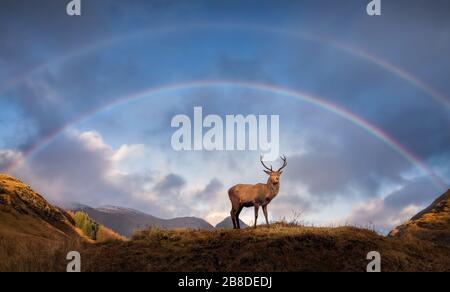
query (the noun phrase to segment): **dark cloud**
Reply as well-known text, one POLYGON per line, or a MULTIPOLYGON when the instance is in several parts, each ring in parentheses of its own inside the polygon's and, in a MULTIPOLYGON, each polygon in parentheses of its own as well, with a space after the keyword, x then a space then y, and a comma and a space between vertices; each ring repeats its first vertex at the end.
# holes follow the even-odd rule
MULTIPOLYGON (((14 174, 31 185, 48 199, 59 203, 70 202, 80 203, 92 206, 112 205, 128 207, 138 209, 160 217, 173 217, 174 212, 168 207, 178 206, 177 215, 190 215, 190 209, 180 201, 180 192, 186 184, 185 179, 178 175, 169 173, 161 180, 155 179, 155 172, 151 171, 135 173, 124 173, 119 171, 116 159, 117 152, 104 143, 102 138, 97 132, 89 132, 77 133, 66 133, 40 153, 36 157, 21 164, 14 174)), ((22 157, 19 153, 11 151, 0 151, 0 167, 18 162, 22 157)))
MULTIPOLYGON (((228 40, 227 32, 218 31, 219 35, 205 33, 204 37, 193 36, 182 38, 179 34, 167 35, 168 41, 141 43, 130 40, 113 47, 106 47, 82 57, 32 76, 32 82, 21 83, 11 94, 11 102, 17 102, 35 122, 39 136, 45 136, 80 114, 107 103, 110 99, 148 86, 198 77, 210 78, 214 77, 277 83, 296 88, 301 88, 326 97, 366 117, 406 145, 425 161, 448 149, 449 136, 440 130, 450 123, 446 110, 439 109, 424 93, 396 77, 365 61, 322 44, 269 34, 240 31, 232 32, 238 41, 220 43, 221 36, 228 40), (54 99, 44 98, 49 91, 54 91, 54 99), (202 62, 195 67, 191 60, 198 60, 201 54, 202 62), (183 47, 183 54, 177 55, 177 47, 183 47), (271 39, 276 46, 266 41, 271 39), (214 53, 203 54, 203 50, 214 53), (424 136, 428 139, 416 139, 424 136)), ((20 70, 21 62, 38 63, 114 35, 121 35, 144 28, 154 28, 174 22, 180 16, 198 21, 209 19, 200 8, 212 8, 220 17, 232 7, 198 1, 188 4, 178 1, 136 1, 131 4, 114 1, 90 1, 85 4, 86 15, 78 19, 65 16, 65 1, 48 1, 5 1, 0 19, 1 39, 10 40, 4 43, 0 55, 11 71, 20 70), (10 25, 12 21, 12 14, 16 25, 10 25)), ((448 46, 439 33, 425 34, 419 31, 430 31, 438 25, 442 29, 448 27, 445 11, 449 4, 440 0, 432 5, 419 1, 416 6, 406 5, 407 1, 386 4, 383 22, 377 25, 364 15, 364 5, 340 4, 325 0, 325 4, 289 2, 280 7, 288 21, 287 29, 304 28, 350 42, 356 46, 370 42, 370 51, 404 65, 432 85, 447 74, 422 72, 432 65, 426 63, 432 47, 433 54, 440 56, 439 63, 448 64, 450 59, 443 53, 448 46), (307 7, 311 14, 327 15, 320 20, 294 17, 300 7, 307 7), (406 50, 425 57, 422 59, 406 54, 402 46, 396 45, 396 40, 403 44, 406 40, 414 50, 406 50), (349 28, 346 17, 349 13, 362 25, 360 29, 349 28), (411 20, 403 19, 405 9, 421 21, 421 26, 411 24, 411 20), (326 23, 339 21, 333 30, 325 29, 326 23), (388 39, 394 44, 386 48, 381 40, 388 39), (424 35, 431 40, 427 43, 415 35, 424 35), (323 5, 336 8, 324 12, 323 5), (434 21, 429 23, 424 20, 431 17, 434 21), (409 29, 409 24, 418 29, 409 29), (439 46, 429 46, 431 42, 439 46), (400 17, 404 22, 398 23, 400 17)), ((263 6, 257 5, 258 9, 253 9, 254 17, 263 23, 273 18, 266 18, 263 6)), ((243 14, 253 4, 247 3, 234 7, 235 16, 243 14)), ((232 111, 247 99, 233 104, 218 104, 219 108, 232 111)), ((40 137, 31 137, 27 144, 32 144, 40 137)))
POLYGON ((113 162, 111 160, 112 150, 102 144, 101 138, 94 133, 85 133, 81 135, 67 135, 62 137, 45 149, 34 159, 29 164, 29 169, 22 174, 25 179, 35 183, 38 190, 50 197, 56 199, 64 199, 70 202, 79 202, 94 205, 100 204, 108 200, 115 203, 122 202, 126 195, 125 190, 114 185, 108 177, 113 162))
POLYGON ((385 145, 381 146, 369 136, 360 136, 351 127, 346 129, 346 134, 342 129, 339 135, 327 136, 322 134, 333 130, 320 131, 318 135, 305 140, 307 150, 305 154, 289 157, 289 168, 285 175, 290 182, 298 181, 307 186, 310 192, 314 197, 328 200, 330 196, 334 197, 340 195, 345 196, 360 195, 375 196, 380 186, 385 182, 393 181, 402 182, 401 172, 407 170, 410 166, 406 161, 398 157, 397 153, 385 145), (389 165, 380 161, 379 157, 389 157, 389 165), (359 136, 358 140, 350 138, 359 136))
POLYGON ((410 182, 403 188, 390 194, 384 199, 386 207, 395 208, 399 209, 406 206, 413 204, 418 206, 422 206, 430 203, 437 197, 436 193, 430 192, 434 186, 432 182, 429 178, 419 178, 410 182))
POLYGON ((436 193, 431 191, 433 187, 429 179, 425 178, 417 178, 409 181, 405 181, 404 185, 398 190, 391 193, 384 198, 370 200, 354 208, 353 212, 349 215, 348 220, 351 224, 366 225, 370 225, 380 231, 386 233, 396 226, 400 225, 415 215, 427 206, 439 196, 436 193))
POLYGON ((217 178, 213 178, 205 187, 203 190, 199 191, 195 194, 195 198, 197 198, 206 203, 216 200, 218 195, 222 195, 226 193, 224 189, 225 187, 223 183, 218 179, 217 178))
POLYGON ((168 174, 162 181, 155 185, 154 190, 160 194, 160 195, 165 196, 178 195, 181 190, 186 184, 186 182, 184 178, 178 175, 174 174, 168 174))
MULTIPOLYGON (((0 146, 11 151, 0 152, 0 169, 17 160, 21 150, 28 149, 45 137, 84 114, 108 104, 119 97, 163 84, 183 82, 187 80, 222 78, 243 81, 267 82, 312 93, 363 117, 387 133, 448 179, 450 172, 449 164, 450 120, 447 109, 414 84, 362 58, 317 41, 252 30, 202 28, 194 31, 182 30, 190 23, 213 22, 250 23, 320 35, 369 52, 408 71, 444 95, 450 96, 448 77, 450 42, 449 0, 435 0, 432 4, 424 0, 400 0, 384 3, 382 20, 365 16, 365 3, 322 1, 288 1, 280 4, 272 1, 169 1, 163 0, 111 1, 84 1, 84 15, 79 18, 65 16, 66 1, 39 0, 21 1, 5 0, 0 6, 0 97, 13 106, 0 108, 1 131, 9 130, 0 146), (136 32, 166 26, 179 26, 180 30, 153 38, 148 33, 136 38, 126 38, 136 32), (109 46, 101 46, 77 55, 72 53, 111 37, 118 37, 119 41, 109 46), (73 56, 59 61, 28 75, 36 67, 60 56, 73 56), (18 78, 20 82, 5 86, 5 81, 18 78)), ((311 211, 338 198, 376 198, 386 184, 405 185, 403 189, 388 196, 380 205, 391 214, 411 204, 423 205, 435 195, 427 178, 406 182, 404 174, 417 168, 392 149, 352 124, 315 105, 272 94, 242 89, 209 88, 205 90, 186 93, 175 92, 140 105, 141 120, 126 120, 136 112, 123 110, 121 120, 116 110, 108 112, 110 126, 104 132, 114 144, 147 143, 167 150, 170 133, 170 120, 175 114, 192 113, 193 106, 202 105, 206 114, 280 114, 282 125, 282 152, 290 155, 285 179, 286 185, 305 186, 312 199, 307 199, 292 186, 280 198, 279 216, 292 205, 301 206, 311 211), (128 140, 131 131, 141 132, 128 140)), ((35 156, 28 170, 17 175, 26 176, 48 195, 93 204, 114 204, 142 206, 143 198, 130 198, 130 193, 156 192, 159 198, 145 209, 167 216, 167 207, 179 202, 178 214, 192 211, 182 196, 191 183, 181 175, 165 173, 160 181, 153 173, 117 174, 111 183, 112 149, 105 145, 91 146, 96 137, 64 136, 35 156), (153 188, 144 188, 150 182, 153 188)), ((254 178, 261 171, 248 162, 250 156, 259 157, 255 153, 223 154, 220 161, 225 174, 241 173, 243 179, 254 178)), ((195 195, 208 202, 213 194, 223 192, 222 178, 212 179, 218 174, 207 174, 209 183, 195 195)), ((218 163, 217 156, 201 154, 198 163, 218 163)), ((382 220, 381 211, 373 216, 382 220)))

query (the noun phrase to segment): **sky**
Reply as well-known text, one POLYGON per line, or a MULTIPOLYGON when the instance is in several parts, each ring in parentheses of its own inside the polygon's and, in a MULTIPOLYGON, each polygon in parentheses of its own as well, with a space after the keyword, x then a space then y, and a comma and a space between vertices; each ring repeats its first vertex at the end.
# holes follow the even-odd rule
MULTIPOLYGON (((367 0, 259 1, 139 0, 128 1, 96 0, 82 1, 82 17, 69 17, 66 13, 67 0, 40 0, 20 1, 0 0, 0 171, 17 176, 53 202, 74 202, 94 206, 113 205, 137 209, 159 217, 198 216, 215 225, 228 215, 231 207, 226 191, 235 184, 266 182, 267 178, 259 161, 260 151, 174 151, 170 144, 172 134, 171 119, 178 114, 193 116, 194 107, 201 106, 205 115, 280 115, 280 152, 288 157, 288 166, 282 176, 280 193, 268 208, 271 220, 295 220, 314 225, 355 224, 385 232, 408 219, 448 189, 450 184, 450 45, 450 1, 392 0, 382 2, 382 16, 369 17, 366 13, 367 0)), ((240 217, 249 224, 253 219, 253 210, 245 210, 240 217)))

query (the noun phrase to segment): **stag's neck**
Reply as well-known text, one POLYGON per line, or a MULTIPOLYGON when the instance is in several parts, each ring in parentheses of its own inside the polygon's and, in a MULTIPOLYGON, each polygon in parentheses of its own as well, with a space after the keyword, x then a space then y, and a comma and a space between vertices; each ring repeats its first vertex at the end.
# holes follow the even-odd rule
POLYGON ((270 194, 272 198, 278 195, 280 187, 280 184, 279 183, 275 185, 270 182, 268 182, 267 185, 270 191, 270 194))

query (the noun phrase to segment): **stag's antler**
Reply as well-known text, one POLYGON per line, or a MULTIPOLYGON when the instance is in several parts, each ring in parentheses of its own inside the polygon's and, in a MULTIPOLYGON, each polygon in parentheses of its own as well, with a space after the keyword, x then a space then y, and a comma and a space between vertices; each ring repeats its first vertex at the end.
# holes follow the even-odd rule
POLYGON ((263 161, 263 157, 261 154, 260 159, 260 161, 264 168, 266 168, 268 171, 273 172, 273 169, 272 164, 270 168, 265 165, 263 161))
POLYGON ((283 164, 282 167, 276 172, 279 172, 287 166, 287 160, 286 156, 281 156, 283 157, 279 157, 283 160, 283 164))

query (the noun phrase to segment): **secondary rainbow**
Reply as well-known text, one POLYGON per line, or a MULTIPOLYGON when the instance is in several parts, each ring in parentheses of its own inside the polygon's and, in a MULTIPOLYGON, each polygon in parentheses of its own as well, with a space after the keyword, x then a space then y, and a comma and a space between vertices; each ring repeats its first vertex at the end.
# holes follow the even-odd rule
POLYGON ((296 31, 275 28, 261 25, 220 23, 202 23, 180 26, 169 26, 160 28, 143 30, 124 35, 113 36, 100 41, 96 43, 89 44, 72 51, 66 55, 60 56, 47 62, 35 67, 24 73, 11 79, 0 86, 0 94, 21 83, 33 76, 54 65, 62 64, 71 60, 117 44, 132 39, 139 39, 145 37, 153 37, 175 32, 204 29, 205 30, 214 29, 229 30, 252 31, 257 31, 265 33, 279 34, 288 37, 310 41, 333 47, 352 56, 360 58, 385 70, 409 83, 409 84, 422 91, 447 108, 450 108, 450 99, 438 90, 434 88, 411 73, 396 65, 380 57, 356 47, 338 41, 331 38, 315 34, 311 34, 300 30, 296 31))

